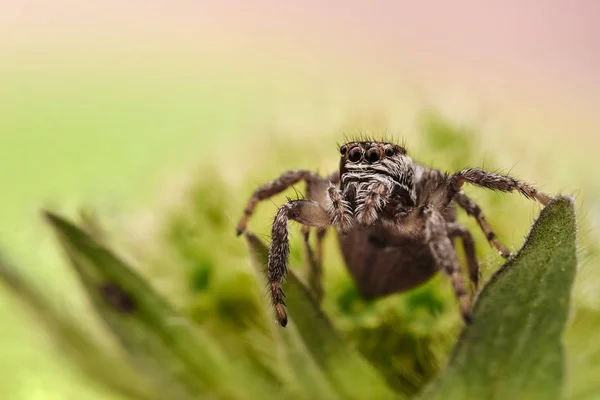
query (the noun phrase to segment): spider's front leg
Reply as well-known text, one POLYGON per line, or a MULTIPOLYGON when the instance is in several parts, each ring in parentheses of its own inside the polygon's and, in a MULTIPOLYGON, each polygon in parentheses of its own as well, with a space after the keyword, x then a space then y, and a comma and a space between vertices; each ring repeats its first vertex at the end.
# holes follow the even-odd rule
POLYGON ((272 241, 269 250, 267 275, 268 275, 270 295, 280 325, 285 327, 287 323, 287 315, 285 310, 284 295, 281 287, 281 283, 287 272, 288 257, 290 252, 289 241, 289 234, 288 221, 293 220, 307 226, 325 228, 331 225, 331 218, 327 212, 316 202, 309 200, 290 200, 277 211, 272 227, 272 241))
POLYGON ((459 302, 461 313, 465 323, 470 323, 472 319, 470 299, 466 289, 465 282, 455 250, 449 237, 447 223, 442 214, 431 205, 424 208, 425 239, 437 265, 441 269, 450 277, 456 296, 459 302))
POLYGON ((535 199, 545 206, 550 200, 550 196, 540 192, 532 186, 524 182, 520 181, 508 176, 485 171, 478 168, 469 168, 460 171, 454 174, 450 178, 450 189, 448 193, 450 196, 450 200, 457 194, 464 183, 468 183, 485 188, 505 192, 518 191, 527 198, 535 199))
POLYGON ((442 209, 448 205, 453 200, 471 216, 475 218, 488 241, 498 250, 500 255, 506 258, 510 257, 511 253, 497 238, 494 232, 487 221, 480 207, 460 189, 466 182, 480 187, 498 191, 507 192, 517 191, 527 198, 539 201, 542 205, 546 205, 552 197, 539 191, 536 188, 526 183, 505 175, 485 171, 478 168, 468 168, 455 173, 447 177, 445 183, 438 186, 436 190, 441 190, 441 202, 436 208, 442 209))
MULTIPOLYGON (((248 221, 254 210, 260 201, 267 199, 283 191, 293 185, 302 180, 306 181, 309 187, 313 184, 321 179, 317 174, 307 170, 291 170, 282 174, 278 178, 259 187, 253 194, 248 202, 243 215, 236 228, 237 235, 239 235, 245 231, 248 221)), ((331 176, 335 179, 335 174, 331 176)))

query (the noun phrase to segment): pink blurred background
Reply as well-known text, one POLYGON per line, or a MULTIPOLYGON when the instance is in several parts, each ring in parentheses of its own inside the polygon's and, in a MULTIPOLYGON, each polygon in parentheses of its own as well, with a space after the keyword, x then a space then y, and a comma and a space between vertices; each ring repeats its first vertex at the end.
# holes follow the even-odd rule
POLYGON ((268 61, 273 69, 298 62, 313 66, 347 69, 351 71, 383 70, 397 76, 405 72, 433 74, 441 79, 467 79, 480 83, 492 79, 496 86, 543 87, 572 99, 576 97, 588 101, 597 101, 600 89, 600 3, 592 0, 562 1, 477 1, 459 0, 451 2, 374 1, 370 2, 342 1, 319 2, 312 0, 301 2, 257 0, 249 2, 232 1, 122 2, 118 1, 86 2, 69 1, 49 2, 37 0, 2 3, 0 17, 0 40, 4 62, 45 46, 46 53, 77 53, 82 55, 102 49, 94 48, 102 43, 105 50, 145 53, 172 51, 214 57, 210 62, 247 61, 251 65, 268 61))

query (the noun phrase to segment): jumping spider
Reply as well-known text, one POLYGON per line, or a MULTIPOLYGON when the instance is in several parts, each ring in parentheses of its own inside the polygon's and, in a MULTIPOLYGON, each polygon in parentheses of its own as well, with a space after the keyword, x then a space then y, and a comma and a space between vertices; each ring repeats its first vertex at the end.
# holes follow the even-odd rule
MULTIPOLYGON (((341 157, 338 171, 326 178, 307 170, 294 170, 283 173, 279 178, 258 188, 252 196, 237 227, 238 236, 245 231, 248 219, 259 202, 281 192, 290 186, 302 180, 306 181, 306 199, 290 200, 278 209, 272 227, 272 241, 269 252, 267 273, 271 298, 280 326, 286 326, 287 320, 281 283, 286 274, 290 249, 288 238, 288 220, 301 222, 305 241, 305 251, 311 254, 308 238, 311 227, 315 227, 317 235, 316 269, 313 273, 321 276, 322 242, 326 229, 332 225, 336 230, 344 260, 362 296, 367 299, 373 299, 412 288, 430 279, 440 269, 449 275, 465 322, 471 322, 471 303, 452 240, 459 237, 462 241, 468 266, 470 280, 477 291, 479 267, 471 234, 466 228, 456 222, 455 204, 464 209, 467 214, 475 218, 489 242, 507 259, 511 253, 496 237, 478 205, 461 190, 464 183, 504 192, 518 191, 527 198, 535 199, 545 206, 551 198, 529 185, 504 175, 489 172, 476 168, 470 168, 449 174, 413 162, 403 147, 390 143, 369 140, 345 143, 340 149, 341 157)), ((317 298, 323 293, 320 283, 316 287, 317 298)))

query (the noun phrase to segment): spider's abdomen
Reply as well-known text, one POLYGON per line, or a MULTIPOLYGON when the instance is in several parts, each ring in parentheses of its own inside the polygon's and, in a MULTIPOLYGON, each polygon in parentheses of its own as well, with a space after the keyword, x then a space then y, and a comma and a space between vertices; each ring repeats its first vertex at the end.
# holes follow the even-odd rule
POLYGON ((337 235, 345 263, 362 296, 367 299, 372 299, 411 289, 428 281, 438 270, 427 244, 422 239, 405 235, 399 235, 385 228, 381 224, 367 227, 357 226, 345 235, 337 235))

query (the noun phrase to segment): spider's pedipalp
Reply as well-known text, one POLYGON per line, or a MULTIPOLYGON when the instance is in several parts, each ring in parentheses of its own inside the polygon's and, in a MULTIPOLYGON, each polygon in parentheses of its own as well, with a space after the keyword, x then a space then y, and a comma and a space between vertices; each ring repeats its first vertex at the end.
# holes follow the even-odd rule
POLYGON ((368 182, 360 184, 357 191, 356 198, 357 208, 356 206, 355 214, 358 223, 367 226, 373 224, 378 218, 378 214, 385 206, 387 204, 390 193, 389 185, 381 181, 376 181, 373 183, 368 182))
POLYGON ((353 214, 349 202, 342 196, 342 192, 332 184, 328 187, 327 191, 329 198, 329 204, 328 213, 331 218, 331 224, 337 228, 341 233, 347 232, 352 228, 353 222, 353 214))

